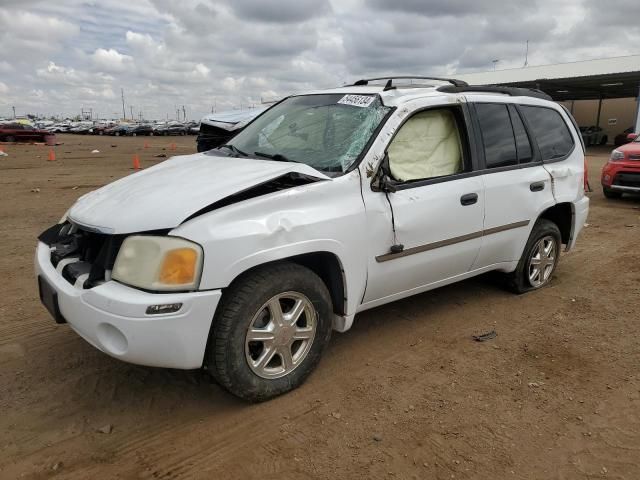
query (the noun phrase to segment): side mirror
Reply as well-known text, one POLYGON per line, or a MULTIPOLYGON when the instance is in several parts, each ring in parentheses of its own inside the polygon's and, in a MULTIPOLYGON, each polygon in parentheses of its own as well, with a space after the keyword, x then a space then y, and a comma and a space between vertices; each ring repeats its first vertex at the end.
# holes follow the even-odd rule
POLYGON ((380 163, 377 170, 374 175, 372 179, 371 186, 372 191, 378 192, 391 193, 396 192, 396 188, 393 184, 393 180, 390 175, 389 164, 389 158, 386 152, 383 159, 380 163))
POLYGON ((638 136, 638 134, 634 133, 629 133, 631 134, 627 134, 627 140, 632 141, 634 141, 638 136))

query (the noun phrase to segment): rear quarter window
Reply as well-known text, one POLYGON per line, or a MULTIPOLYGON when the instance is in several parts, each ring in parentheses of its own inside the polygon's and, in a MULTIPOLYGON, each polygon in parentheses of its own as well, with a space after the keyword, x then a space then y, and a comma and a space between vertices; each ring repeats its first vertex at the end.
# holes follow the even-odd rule
POLYGON ((568 127, 560 113, 554 109, 543 107, 521 105, 520 108, 539 148, 542 160, 552 160, 564 157, 570 153, 574 146, 574 141, 568 127))

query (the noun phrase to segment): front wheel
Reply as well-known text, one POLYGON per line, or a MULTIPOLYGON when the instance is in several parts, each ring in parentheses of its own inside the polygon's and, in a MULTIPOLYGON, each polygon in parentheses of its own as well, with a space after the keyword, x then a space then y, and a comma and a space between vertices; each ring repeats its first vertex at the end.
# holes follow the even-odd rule
POLYGON ((512 291, 519 294, 541 288, 549 283, 557 265, 561 247, 561 234, 557 225, 549 220, 545 219, 538 219, 532 230, 516 270, 507 276, 508 285, 512 291))
POLYGON ((332 312, 330 295, 323 281, 311 270, 293 263, 282 263, 259 268, 235 281, 224 293, 213 322, 209 346, 208 365, 213 375, 223 387, 238 397, 254 402, 267 400, 296 388, 302 384, 317 365, 330 338, 332 327, 332 312))

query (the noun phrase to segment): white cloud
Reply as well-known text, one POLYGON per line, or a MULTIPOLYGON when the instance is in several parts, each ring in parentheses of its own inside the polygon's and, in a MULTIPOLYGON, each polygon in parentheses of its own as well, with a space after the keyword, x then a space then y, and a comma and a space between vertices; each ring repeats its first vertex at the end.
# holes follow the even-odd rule
POLYGON ((630 23, 640 15, 638 0, 619 0, 625 7, 600 10, 597 0, 516 0, 506 4, 501 0, 479 2, 472 0, 283 0, 274 8, 265 0, 99 0, 66 0, 62 2, 24 0, 0 4, 0 43, 2 47, 0 97, 0 116, 8 114, 7 105, 15 104, 19 112, 74 114, 85 106, 109 116, 121 110, 120 89, 124 88, 127 104, 151 117, 164 118, 182 104, 195 119, 216 105, 219 110, 256 103, 303 90, 337 86, 367 75, 399 73, 430 74, 453 74, 457 71, 492 69, 491 59, 500 58, 499 68, 517 67, 523 64, 525 43, 530 40, 529 61, 531 65, 635 53, 640 40, 640 31, 630 23), (630 24, 627 28, 614 30, 617 24, 630 24))
POLYGON ((111 48, 107 50, 102 48, 97 48, 92 56, 93 64, 100 70, 107 72, 123 72, 133 67, 133 57, 120 53, 116 50, 111 48))

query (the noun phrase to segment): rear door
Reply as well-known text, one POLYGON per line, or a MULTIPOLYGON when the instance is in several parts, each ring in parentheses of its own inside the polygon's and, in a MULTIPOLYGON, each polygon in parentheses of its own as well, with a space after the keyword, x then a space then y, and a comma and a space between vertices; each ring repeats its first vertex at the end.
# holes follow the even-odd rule
POLYGON ((584 195, 584 154, 578 134, 573 127, 571 120, 566 112, 545 106, 535 105, 521 105, 519 108, 536 144, 545 169, 552 176, 552 191, 557 203, 566 202, 574 202, 584 195))
POLYGON ((512 262, 519 259, 532 227, 540 212, 554 203, 549 172, 544 169, 540 156, 525 127, 516 105, 486 101, 473 103, 476 132, 481 144, 481 163, 485 193, 485 218, 481 249, 473 268, 481 268, 506 262, 512 262))

